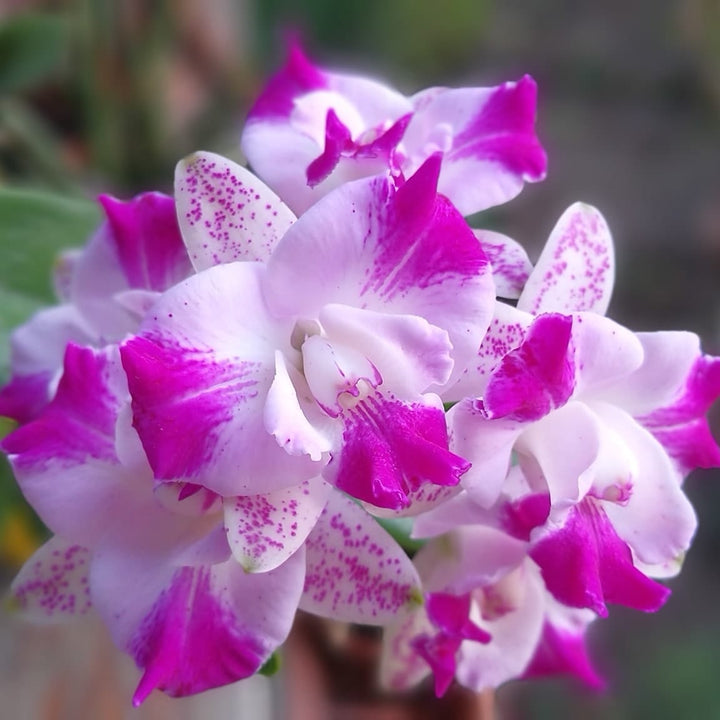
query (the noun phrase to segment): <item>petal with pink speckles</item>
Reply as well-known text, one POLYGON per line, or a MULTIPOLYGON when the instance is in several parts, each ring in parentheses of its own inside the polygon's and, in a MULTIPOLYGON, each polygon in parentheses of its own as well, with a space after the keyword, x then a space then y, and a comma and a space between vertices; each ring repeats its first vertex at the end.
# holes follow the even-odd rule
POLYGON ((545 314, 537 317, 528 330, 522 344, 504 356, 493 372, 484 393, 482 404, 488 419, 502 418, 524 422, 537 420, 566 403, 572 394, 575 386, 575 369, 573 361, 573 348, 570 342, 573 322, 571 317, 557 314, 545 314))
POLYGON ((533 268, 525 250, 518 242, 506 236, 496 232, 485 230, 473 230, 478 239, 492 267, 492 273, 498 298, 517 299, 521 293, 533 268))
POLYGON ((257 573, 266 572, 279 566, 301 547, 316 523, 325 506, 332 487, 319 476, 295 486, 260 495, 241 496, 224 499, 224 513, 227 538, 234 556, 246 572, 257 573))
POLYGON ((532 315, 518 310, 512 306, 502 302, 495 302, 493 318, 475 356, 469 360, 468 365, 463 370, 457 383, 442 393, 445 400, 458 400, 469 397, 476 398, 483 395, 493 371, 507 354, 521 344, 527 331, 534 319, 532 315))
POLYGON ((518 301, 518 308, 531 313, 589 311, 603 315, 609 305, 614 279, 614 252, 611 235, 604 218, 594 207, 581 203, 575 203, 565 211, 553 229, 542 253, 518 301))
POLYGON ((342 621, 376 625, 388 624, 400 612, 410 608, 419 602, 420 592, 419 580, 414 567, 404 551, 374 519, 352 500, 337 492, 333 492, 315 527, 308 537, 306 544, 307 558, 307 573, 301 606, 304 610, 342 621))
POLYGON ((83 616, 90 612, 92 606, 88 581, 89 566, 91 558, 90 552, 86 548, 67 541, 58 536, 54 536, 36 551, 26 562, 14 580, 11 587, 12 596, 25 617, 36 622, 55 622, 83 616))
POLYGON ((221 156, 212 153, 198 152, 180 161, 176 169, 175 186, 180 227, 193 266, 198 271, 220 264, 236 261, 264 261, 269 257, 277 243, 296 218, 285 204, 261 181, 244 168, 221 156))

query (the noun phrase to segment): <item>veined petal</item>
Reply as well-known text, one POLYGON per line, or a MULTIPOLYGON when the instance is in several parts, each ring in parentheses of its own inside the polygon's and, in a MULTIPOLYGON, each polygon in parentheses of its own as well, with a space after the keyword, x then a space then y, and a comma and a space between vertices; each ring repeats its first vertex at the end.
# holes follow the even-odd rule
POLYGON ((115 449, 115 429, 117 415, 127 396, 127 390, 115 348, 99 351, 70 344, 66 351, 64 372, 54 399, 34 421, 20 427, 3 440, 2 447, 7 454, 23 492, 44 521, 53 531, 75 543, 88 546, 105 530, 107 519, 101 510, 115 503, 121 515, 122 497, 120 493, 122 474, 119 470, 115 449))
POLYGON ((382 508, 399 509, 409 506, 409 492, 427 483, 443 486, 455 486, 470 466, 466 460, 449 451, 444 413, 430 395, 415 404, 404 403, 374 392, 343 414, 344 428, 340 455, 332 459, 324 474, 327 479, 351 496, 382 508))
POLYGON ((330 339, 361 350, 367 358, 371 358, 385 385, 392 388, 394 393, 402 397, 415 397, 434 384, 443 385, 449 378, 453 365, 451 344, 446 331, 432 325, 422 318, 408 315, 393 315, 339 305, 329 304, 322 309, 319 319, 324 331, 330 339))
POLYGON ((600 504, 591 498, 571 508, 564 526, 541 540, 531 551, 531 556, 541 568, 543 578, 548 589, 557 600, 572 607, 591 609, 604 618, 607 614, 606 602, 613 602, 649 612, 655 611, 663 605, 670 593, 669 589, 648 578, 634 566, 630 549, 618 536, 600 504))
POLYGON ((494 299, 494 289, 489 265, 479 244, 461 216, 436 190, 440 158, 433 157, 397 191, 386 178, 375 178, 345 185, 316 204, 290 229, 269 260, 265 288, 269 305, 275 315, 317 318, 323 306, 334 303, 399 315, 415 315, 448 332, 452 344, 455 363, 463 368, 475 354, 490 320, 494 299))
POLYGON ((492 374, 484 393, 482 404, 489 418, 504 418, 522 421, 538 420, 552 410, 565 404, 572 394, 575 386, 575 370, 573 362, 573 348, 570 342, 573 321, 571 317, 557 314, 547 314, 538 316, 528 330, 522 344, 504 356, 492 374))
POLYGON ((277 243, 296 218, 286 205, 265 185, 246 169, 223 157, 212 153, 198 152, 180 161, 176 169, 175 186, 180 227, 193 266, 197 272, 219 264, 237 261, 264 261, 269 257, 277 243))
POLYGON ((474 358, 469 361, 469 365, 464 369, 458 382, 449 389, 443 392, 443 399, 448 400, 458 400, 469 397, 475 398, 483 396, 492 373, 506 355, 521 344, 527 331, 534 319, 531 314, 519 311, 512 306, 502 302, 495 302, 493 318, 474 358))
POLYGON ((235 558, 246 572, 263 573, 278 567, 303 545, 309 532, 313 529, 326 504, 332 487, 319 476, 297 485, 261 495, 240 496, 224 500, 225 526, 229 543, 235 558))
POLYGON ((405 135, 405 145, 411 161, 405 173, 410 174, 425 157, 423 153, 429 140, 442 128, 447 128, 448 147, 438 147, 445 155, 439 186, 440 192, 449 197, 463 214, 467 215, 507 201, 519 193, 525 181, 535 181, 544 178, 546 167, 546 156, 534 132, 537 87, 532 78, 526 76, 517 82, 508 82, 493 88, 430 89, 413 97, 416 112, 405 135))
POLYGON ((389 624, 400 612, 420 603, 420 582, 414 567, 403 550, 379 524, 355 502, 338 492, 332 492, 318 522, 306 540, 307 560, 307 572, 303 596, 300 606, 304 610, 343 621, 375 625, 389 624))
POLYGON ((472 231, 478 239, 491 265, 497 296, 502 298, 513 299, 519 298, 522 291, 533 268, 525 250, 519 243, 506 236, 496 232, 476 229, 472 231))
POLYGON ((253 263, 234 263, 212 267, 165 292, 143 324, 141 334, 127 341, 120 350, 133 399, 134 421, 156 478, 193 480, 224 496, 265 492, 293 485, 317 473, 310 458, 290 456, 265 429, 263 415, 267 394, 274 378, 275 349, 286 349, 291 329, 288 323, 278 322, 267 314, 259 288, 260 265, 253 263))
POLYGON ((54 383, 61 370, 67 343, 88 344, 94 342, 94 334, 73 305, 62 305, 39 311, 27 322, 14 330, 10 338, 12 376, 11 381, 0 390, 0 414, 12 418, 23 424, 35 418, 50 399, 54 390, 54 383))
POLYGON ((553 229, 542 253, 518 301, 518 309, 537 314, 544 312, 569 312, 588 311, 604 315, 610 302, 614 277, 614 252, 611 235, 604 218, 594 207, 581 203, 575 203, 566 210, 553 229))
POLYGON ((13 598, 25 617, 36 622, 57 622, 87 615, 92 607, 88 582, 89 565, 91 557, 87 549, 70 542, 58 536, 54 536, 36 551, 26 562, 12 583, 11 590, 13 598))
POLYGON ((158 563, 158 558, 125 551, 120 545, 96 555, 91 574, 91 585, 96 607, 108 626, 116 644, 131 654, 144 672, 132 702, 138 707, 155 687, 172 696, 184 696, 230 683, 254 674, 285 639, 291 627, 303 583, 305 560, 303 552, 298 552, 278 569, 258 575, 245 573, 234 559, 213 566, 181 567, 158 563))
POLYGON ((102 195, 99 199, 107 217, 111 230, 111 240, 129 287, 157 291, 163 291, 190 275, 193 271, 179 231, 174 199, 154 191, 137 196, 129 201, 121 201, 108 195, 102 195))

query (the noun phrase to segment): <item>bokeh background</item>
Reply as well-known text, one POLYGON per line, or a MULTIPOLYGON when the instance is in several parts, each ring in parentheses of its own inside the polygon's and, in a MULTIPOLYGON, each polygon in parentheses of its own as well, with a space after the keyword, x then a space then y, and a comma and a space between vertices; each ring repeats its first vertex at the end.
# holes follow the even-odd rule
MULTIPOLYGON (((244 114, 265 77, 282 63, 286 32, 299 31, 312 58, 329 66, 375 75, 409 93, 430 85, 485 85, 532 74, 540 86, 538 129, 550 157, 549 176, 507 205, 484 214, 478 222, 516 237, 535 258, 557 217, 575 199, 598 205, 609 221, 617 244, 618 272, 611 316, 637 330, 688 328, 702 335, 706 351, 720 353, 720 0, 524 0, 361 0, 154 0, 0 0, 0 373, 7 374, 7 331, 52 298, 48 274, 57 248, 82 243, 100 216, 92 200, 101 191, 127 197, 149 188, 170 191, 175 162, 189 152, 205 148, 240 160, 238 145, 244 114)), ((700 531, 667 607, 653 617, 616 609, 590 635, 598 666, 608 675, 610 691, 593 697, 567 682, 513 683, 498 692, 500 718, 720 718, 720 476, 698 471, 686 484, 700 517, 700 531)), ((115 657, 105 648, 53 630, 28 630, 4 613, 0 626, 0 717, 60 718, 74 691, 52 677, 63 665, 48 661, 53 646, 74 659, 84 674, 77 682, 105 683, 97 664, 114 667, 115 657), (40 655, 48 662, 36 678, 27 668, 40 666, 40 655), (24 700, 41 690, 42 702, 24 700)), ((5 589, 17 567, 44 535, 6 474, 0 477, 0 581, 5 589)), ((253 718, 276 686, 260 685, 256 700, 244 698, 245 710, 217 710, 206 717, 253 718)), ((141 717, 126 707, 128 695, 107 690, 101 718, 141 717)), ((200 705, 154 705, 143 717, 194 717, 200 705)), ((132 669, 120 672, 132 687, 132 669)))

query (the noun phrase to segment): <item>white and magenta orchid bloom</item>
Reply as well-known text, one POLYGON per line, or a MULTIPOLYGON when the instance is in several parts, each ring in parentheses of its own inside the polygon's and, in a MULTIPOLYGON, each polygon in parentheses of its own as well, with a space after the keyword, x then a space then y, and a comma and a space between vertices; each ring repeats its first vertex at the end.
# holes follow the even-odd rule
POLYGON ((438 185, 439 192, 448 196, 463 214, 470 214, 507 201, 519 193, 525 181, 539 181, 545 176, 546 156, 534 132, 536 105, 536 85, 530 76, 492 88, 430 88, 409 98, 378 82, 363 77, 327 71, 310 63, 297 44, 292 44, 286 66, 271 79, 250 112, 242 136, 242 149, 254 171, 273 188, 295 212, 302 212, 330 190, 358 177, 388 173, 408 179, 435 151, 443 154, 443 166, 438 185))
POLYGON ((434 677, 436 695, 443 695, 453 680, 475 691, 496 687, 511 679, 534 673, 571 673, 593 685, 599 683, 585 652, 583 634, 585 627, 594 614, 562 607, 546 591, 538 568, 527 556, 527 543, 493 527, 476 524, 472 526, 457 526, 451 532, 432 539, 414 558, 426 593, 426 604, 402 616, 387 630, 381 672, 384 684, 393 689, 403 690, 415 684, 432 671, 434 677))
POLYGON ((152 192, 139 195, 129 201, 120 201, 109 196, 101 196, 100 201, 106 218, 84 248, 64 254, 55 267, 55 287, 62 304, 39 312, 12 333, 11 358, 12 376, 10 382, 0 390, 0 413, 22 423, 31 420, 51 398, 61 370, 66 345, 71 342, 99 346, 118 341, 137 328, 141 315, 158 294, 190 274, 192 269, 178 226, 173 199, 160 193, 152 192))
MULTIPOLYGON (((602 217, 591 207, 575 204, 561 218, 514 308, 500 304, 470 374, 476 383, 475 399, 463 400, 448 413, 454 451, 474 463, 462 483, 484 514, 505 497, 513 504, 512 518, 523 527, 505 528, 534 543, 531 555, 540 566, 548 588, 561 603, 606 614, 605 602, 620 603, 646 610, 656 610, 670 591, 646 577, 673 575, 692 539, 697 519, 682 490, 682 473, 665 448, 698 448, 688 441, 688 432, 717 394, 717 361, 699 356, 699 347, 684 334, 662 333, 641 338, 603 316, 612 289, 612 240, 602 217), (662 361, 647 356, 649 347, 685 359, 673 365, 674 372, 663 372, 662 361), (523 472, 514 472, 513 461, 523 472)), ((700 439, 709 445, 709 433, 700 439)))
POLYGON ((448 450, 445 418, 438 392, 453 385, 476 352, 490 318, 495 297, 491 269, 479 244, 459 213, 436 190, 441 158, 434 156, 398 190, 388 177, 369 178, 345 185, 319 202, 278 238, 271 233, 278 222, 277 206, 262 193, 232 194, 247 172, 227 161, 203 153, 188 160, 180 170, 178 206, 189 209, 180 223, 194 222, 192 246, 214 245, 219 237, 235 258, 246 258, 242 245, 251 241, 238 217, 254 215, 254 223, 270 228, 268 261, 232 262, 211 266, 165 293, 144 320, 139 334, 125 343, 121 350, 133 400, 135 423, 157 480, 185 478, 223 496, 287 492, 318 475, 355 498, 381 508, 406 509, 424 485, 455 486, 469 464, 448 450), (204 242, 194 212, 214 218, 204 242))
POLYGON ((86 614, 94 607, 108 626, 116 643, 133 657, 144 672, 133 701, 138 705, 156 687, 171 695, 189 695, 255 674, 286 637, 301 598, 306 609, 332 617, 371 624, 387 623, 399 611, 418 602, 419 584, 414 567, 401 549, 361 507, 318 479, 300 489, 310 497, 309 505, 282 494, 224 498, 188 482, 157 484, 130 422, 127 387, 116 347, 97 350, 69 345, 57 394, 39 416, 2 441, 25 495, 56 535, 29 560, 12 585, 18 604, 33 618, 50 621, 86 614), (258 559, 264 566, 247 566, 258 559))

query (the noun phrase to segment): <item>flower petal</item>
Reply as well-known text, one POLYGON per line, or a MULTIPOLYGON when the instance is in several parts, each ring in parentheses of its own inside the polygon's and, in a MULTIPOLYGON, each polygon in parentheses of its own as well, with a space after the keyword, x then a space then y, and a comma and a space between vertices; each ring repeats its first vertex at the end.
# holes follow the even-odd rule
POLYGON ((273 381, 275 349, 288 350, 290 325, 269 317, 259 289, 260 266, 254 263, 234 263, 213 267, 185 281, 163 295, 142 327, 142 333, 126 342, 120 350, 133 399, 134 421, 156 478, 192 480, 224 496, 259 493, 293 485, 318 473, 310 458, 289 456, 265 429, 263 417, 266 397, 273 381))
POLYGON ((649 579, 634 566, 630 549, 618 536, 601 506, 589 498, 572 508, 563 527, 542 539, 531 551, 531 555, 541 568, 543 578, 548 589, 557 600, 572 607, 590 608, 603 617, 607 616, 606 602, 618 603, 648 612, 657 611, 671 594, 669 589, 649 579))
POLYGON ((267 260, 279 240, 295 220, 295 216, 273 192, 247 170, 226 158, 212 153, 198 152, 180 161, 176 169, 175 186, 180 226, 190 259, 195 269, 200 271, 219 264, 240 261, 267 260))
POLYGON ((324 477, 351 496, 382 508, 399 509, 409 506, 409 493, 428 483, 443 486, 456 486, 461 475, 470 467, 468 462, 448 450, 447 434, 444 412, 436 406, 437 400, 429 396, 417 403, 407 404, 374 393, 361 401, 343 414, 344 426, 342 451, 327 466, 324 477))
POLYGON ((318 476, 297 486, 285 488, 261 495, 250 495, 224 499, 225 526, 229 543, 235 558, 246 572, 263 573, 278 567, 303 545, 309 532, 313 529, 327 502, 332 487, 318 476))
POLYGON ((641 561, 647 564, 662 564, 680 557, 688 550, 697 526, 697 519, 692 506, 682 490, 680 474, 673 465, 660 444, 652 435, 621 410, 611 406, 599 405, 596 409, 597 414, 618 434, 624 444, 637 460, 637 471, 632 480, 632 487, 629 499, 624 504, 603 503, 605 511, 619 537, 626 542, 641 561))
POLYGON ((493 88, 464 88, 444 90, 430 89, 413 97, 416 112, 405 135, 406 150, 416 164, 404 169, 409 176, 426 156, 419 151, 429 144, 427 128, 446 129, 451 138, 445 155, 439 188, 440 192, 449 197, 465 216, 505 202, 519 193, 525 180, 534 181, 544 178, 546 167, 546 156, 534 132, 537 87, 532 78, 526 76, 517 82, 508 82, 493 88))
POLYGON ((463 367, 475 354, 489 322, 494 300, 494 290, 489 265, 477 241, 461 216, 436 190, 440 159, 434 156, 396 192, 384 177, 351 183, 327 196, 304 215, 288 232, 269 261, 266 283, 266 297, 274 315, 317 318, 324 305, 334 303, 398 315, 416 315, 449 333, 455 363, 463 367))
POLYGON ((86 548, 67 541, 58 536, 54 536, 36 551, 26 562, 12 583, 11 590, 14 601, 18 604, 25 617, 36 622, 55 622, 86 615, 92 608, 88 580, 90 553, 86 548))
POLYGON ((246 574, 234 559, 213 566, 181 567, 159 563, 157 557, 139 555, 120 546, 112 546, 96 556, 92 567, 91 584, 96 607, 108 626, 116 644, 131 654, 144 672, 133 699, 134 706, 140 705, 155 687, 172 696, 184 696, 230 683, 254 674, 285 639, 291 627, 303 583, 305 558, 301 551, 277 569, 260 575, 246 574))
POLYGON ((307 573, 301 608, 307 611, 343 621, 375 625, 389 623, 400 612, 419 603, 420 594, 419 580, 414 567, 403 550, 379 524, 355 502, 337 492, 332 492, 327 505, 306 542, 307 558, 307 573))
POLYGON ((603 217, 594 207, 581 203, 575 203, 565 211, 552 231, 544 249, 518 301, 518 309, 537 314, 544 312, 566 312, 588 311, 604 315, 609 304, 614 278, 614 252, 610 232, 603 217))
POLYGON ((192 268, 179 231, 174 199, 155 191, 136 196, 130 201, 124 202, 107 195, 100 196, 99 200, 106 214, 111 230, 111 238, 121 267, 129 287, 157 291, 163 291, 191 274, 192 268))
POLYGON ((503 418, 522 421, 533 421, 545 416, 552 410, 565 404, 573 392, 575 385, 575 369, 573 363, 573 350, 570 343, 573 322, 571 317, 557 314, 545 314, 537 317, 529 329, 521 345, 504 356, 494 371, 486 388, 482 403, 488 418, 503 418))
POLYGON ((508 237, 496 232, 476 229, 472 231, 478 239, 492 267, 492 273, 498 297, 513 299, 519 298, 533 268, 525 250, 520 244, 508 237))

